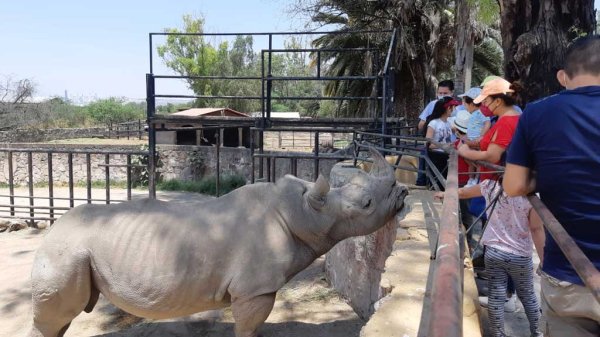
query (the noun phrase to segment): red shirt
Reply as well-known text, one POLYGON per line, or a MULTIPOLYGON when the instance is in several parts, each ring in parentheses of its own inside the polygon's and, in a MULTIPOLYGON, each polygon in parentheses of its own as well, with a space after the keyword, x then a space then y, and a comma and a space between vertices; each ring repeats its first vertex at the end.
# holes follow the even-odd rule
MULTIPOLYGON (((511 116, 505 116, 500 118, 484 136, 480 139, 480 151, 486 151, 491 143, 493 143, 505 149, 510 145, 517 126, 520 115, 515 115, 511 116), (495 134, 495 139, 493 140, 495 134)), ((486 174, 482 173, 480 177, 480 181, 488 179, 497 180, 499 176, 498 174, 486 174)), ((479 171, 486 172, 495 170, 481 166, 479 171)), ((492 164, 500 165, 501 161, 492 164)))
MULTIPOLYGON (((466 185, 469 179, 469 175, 467 174, 459 174, 461 173, 465 173, 469 172, 469 166, 468 164, 462 156, 458 156, 458 183, 459 187, 462 186, 466 185)), ((455 149, 457 149, 461 142, 461 140, 457 139, 454 144, 455 149)))

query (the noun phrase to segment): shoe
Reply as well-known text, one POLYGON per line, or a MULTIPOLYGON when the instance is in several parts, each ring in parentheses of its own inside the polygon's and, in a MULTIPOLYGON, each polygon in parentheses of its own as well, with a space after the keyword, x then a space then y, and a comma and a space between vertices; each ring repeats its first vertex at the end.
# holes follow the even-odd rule
MULTIPOLYGON (((510 313, 515 312, 516 310, 516 301, 515 296, 512 296, 506 300, 504 304, 504 311, 510 313)), ((479 297, 479 302, 481 306, 487 308, 488 306, 488 297, 479 297)))

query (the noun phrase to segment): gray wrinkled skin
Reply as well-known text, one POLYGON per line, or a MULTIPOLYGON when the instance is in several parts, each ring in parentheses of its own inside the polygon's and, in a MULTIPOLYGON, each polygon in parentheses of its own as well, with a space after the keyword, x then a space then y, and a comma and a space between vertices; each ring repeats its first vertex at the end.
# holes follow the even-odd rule
POLYGON ((314 184, 288 175, 275 183, 261 183, 245 186, 217 199, 195 203, 171 203, 149 199, 110 205, 82 205, 68 212, 55 224, 37 253, 32 269, 32 296, 34 317, 30 337, 62 337, 70 322, 82 311, 91 312, 100 292, 116 306, 134 315, 148 318, 161 319, 189 315, 197 312, 231 306, 235 322, 236 337, 256 337, 259 326, 265 321, 273 307, 276 292, 289 280, 340 241, 348 237, 370 234, 384 225, 403 207, 407 189, 395 181, 392 169, 376 151, 370 151, 376 162, 370 174, 359 174, 343 187, 331 189, 322 176, 314 184))

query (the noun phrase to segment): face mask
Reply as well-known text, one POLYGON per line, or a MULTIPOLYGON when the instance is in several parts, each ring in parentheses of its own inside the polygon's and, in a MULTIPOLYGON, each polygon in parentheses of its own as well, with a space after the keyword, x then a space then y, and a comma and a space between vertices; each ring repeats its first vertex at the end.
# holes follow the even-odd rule
POLYGON ((439 95, 437 96, 438 100, 441 99, 442 99, 446 97, 451 97, 447 95, 439 95))
POLYGON ((480 106, 480 110, 483 115, 487 117, 493 117, 494 115, 492 110, 490 110, 488 106, 483 104, 480 106))

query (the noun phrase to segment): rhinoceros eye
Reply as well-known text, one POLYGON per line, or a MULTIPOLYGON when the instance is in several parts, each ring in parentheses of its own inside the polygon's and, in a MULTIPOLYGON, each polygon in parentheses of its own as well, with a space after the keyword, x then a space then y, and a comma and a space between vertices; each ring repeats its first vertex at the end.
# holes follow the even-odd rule
POLYGON ((365 208, 366 208, 370 207, 372 200, 373 199, 369 199, 364 207, 365 208))

